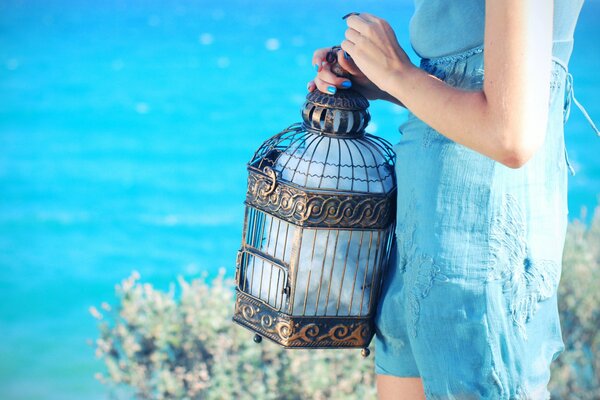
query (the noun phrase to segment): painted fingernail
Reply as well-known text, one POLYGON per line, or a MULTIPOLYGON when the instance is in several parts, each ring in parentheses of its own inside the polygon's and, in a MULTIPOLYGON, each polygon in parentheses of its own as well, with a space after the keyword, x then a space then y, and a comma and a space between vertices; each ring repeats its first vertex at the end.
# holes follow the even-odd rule
POLYGON ((350 88, 352 86, 352 82, 348 80, 349 81, 343 81, 341 84, 342 87, 346 88, 350 88))
POLYGON ((349 60, 350 58, 349 54, 345 51, 343 53, 345 59, 349 60))
POLYGON ((352 15, 359 15, 359 13, 357 12, 352 12, 350 13, 349 13, 342 17, 342 19, 345 19, 352 15))
POLYGON ((327 91, 331 94, 335 94, 337 89, 335 88, 337 87, 332 86, 328 86, 327 91))
POLYGON ((314 67, 317 72, 318 72, 319 68, 319 64, 314 64, 314 67))

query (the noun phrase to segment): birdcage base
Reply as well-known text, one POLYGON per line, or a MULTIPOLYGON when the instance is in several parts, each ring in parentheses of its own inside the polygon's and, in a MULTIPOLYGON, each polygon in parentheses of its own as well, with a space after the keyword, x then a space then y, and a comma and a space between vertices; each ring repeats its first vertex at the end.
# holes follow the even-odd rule
POLYGON ((256 333, 256 336, 267 338, 286 348, 363 348, 363 356, 374 334, 373 322, 370 317, 308 316, 293 316, 274 309, 268 305, 237 289, 236 290, 236 300, 233 321, 256 333))

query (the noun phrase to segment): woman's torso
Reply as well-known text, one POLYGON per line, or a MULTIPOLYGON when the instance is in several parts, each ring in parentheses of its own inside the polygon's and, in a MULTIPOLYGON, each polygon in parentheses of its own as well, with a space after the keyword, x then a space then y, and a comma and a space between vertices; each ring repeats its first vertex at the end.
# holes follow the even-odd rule
MULTIPOLYGON (((562 254, 568 218, 567 189, 569 165, 564 142, 564 123, 568 116, 572 87, 567 67, 573 44, 572 35, 583 2, 578 0, 573 3, 557 0, 555 12, 554 43, 547 130, 543 145, 522 168, 510 168, 451 140, 429 126, 409 111, 408 119, 400 126, 401 140, 396 146, 397 216, 398 261, 405 280, 418 298, 425 297, 436 280, 449 280, 471 288, 480 287, 483 283, 506 293, 511 318, 522 333, 526 333, 525 324, 535 313, 537 302, 551 297, 556 291, 560 277, 562 254)), ((482 90, 484 80, 483 17, 483 0, 471 1, 462 0, 440 1, 416 0, 417 8, 411 27, 411 38, 419 55, 424 56, 419 67, 450 85, 465 90, 482 90), (435 5, 439 7, 437 17, 423 9, 435 5)), ((418 314, 418 302, 410 301, 413 316, 418 314)))
MULTIPOLYGON (((485 0, 415 0, 415 11, 411 19, 409 28, 411 44, 415 52, 422 58, 431 58, 444 56, 457 53, 483 44, 484 38, 485 16, 485 0)), ((573 48, 573 34, 578 17, 583 4, 583 0, 554 0, 553 42, 553 55, 567 65, 573 48)))
MULTIPOLYGON (((401 141, 394 147, 397 155, 396 174, 398 187, 397 220, 396 234, 399 240, 399 253, 403 262, 412 263, 427 257, 434 257, 437 264, 448 277, 465 277, 465 267, 469 270, 468 279, 478 280, 485 279, 492 273, 492 265, 517 265, 508 261, 511 257, 560 264, 567 219, 567 168, 563 130, 566 71, 559 63, 553 63, 552 72, 548 128, 543 146, 525 166, 515 169, 507 167, 475 151, 454 142, 430 127, 411 113, 406 121, 400 125, 401 141)), ((484 78, 483 67, 483 50, 443 59, 423 60, 420 67, 451 85, 466 90, 477 90, 482 88, 484 78)))

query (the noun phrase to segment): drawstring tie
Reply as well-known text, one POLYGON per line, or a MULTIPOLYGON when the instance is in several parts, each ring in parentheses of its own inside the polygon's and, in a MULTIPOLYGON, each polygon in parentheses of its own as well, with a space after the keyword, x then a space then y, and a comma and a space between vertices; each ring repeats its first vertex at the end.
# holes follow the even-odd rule
MULTIPOLYGON (((573 75, 569 72, 567 72, 566 81, 566 100, 564 108, 564 118, 563 123, 566 123, 570 114, 571 102, 572 100, 580 110, 598 137, 600 137, 600 132, 591 118, 589 114, 580 102, 576 98, 574 92, 573 75)), ((570 163, 567 152, 566 145, 565 147, 565 156, 567 165, 572 175, 576 175, 574 169, 570 163)))

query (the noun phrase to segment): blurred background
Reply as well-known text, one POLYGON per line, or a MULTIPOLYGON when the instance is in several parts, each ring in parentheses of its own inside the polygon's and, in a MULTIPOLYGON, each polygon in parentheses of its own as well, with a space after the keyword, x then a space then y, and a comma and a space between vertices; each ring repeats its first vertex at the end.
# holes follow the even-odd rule
MULTIPOLYGON (((92 377, 103 367, 86 341, 97 336, 96 322, 89 314, 89 307, 114 298, 114 285, 135 270, 156 287, 165 288, 179 276, 194 277, 206 270, 212 276, 222 266, 232 278, 241 235, 246 179, 245 165, 261 142, 300 119, 299 110, 306 94, 306 83, 316 74, 310 62, 314 49, 340 43, 345 25, 340 17, 351 11, 366 11, 390 20, 400 41, 415 63, 419 61, 409 45, 407 24, 413 9, 411 0, 328 1, 222 0, 169 1, 1 0, 0 13, 0 399, 106 399, 105 388, 92 377)), ((582 208, 594 209, 600 189, 600 142, 574 103, 565 133, 569 155, 577 174, 570 177, 570 219, 582 217, 582 208)), ((597 94, 600 89, 600 0, 586 1, 575 34, 575 47, 570 63, 576 96, 596 121, 600 123, 600 103, 597 94)), ((407 115, 403 109, 388 103, 372 102, 370 131, 396 143, 400 137, 397 128, 407 115)))

